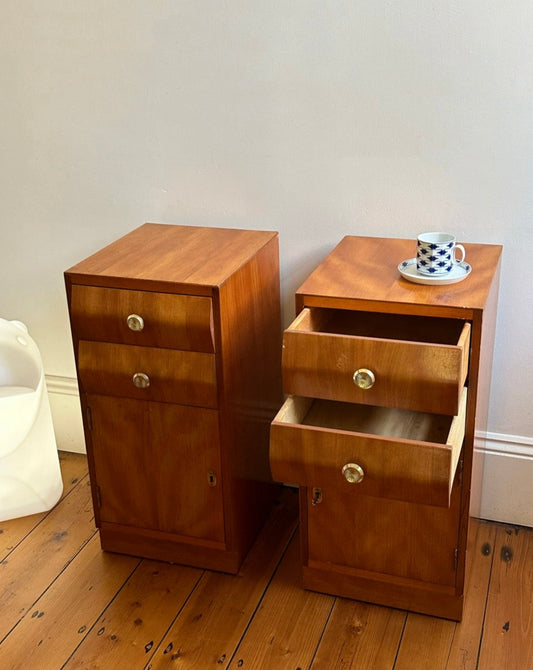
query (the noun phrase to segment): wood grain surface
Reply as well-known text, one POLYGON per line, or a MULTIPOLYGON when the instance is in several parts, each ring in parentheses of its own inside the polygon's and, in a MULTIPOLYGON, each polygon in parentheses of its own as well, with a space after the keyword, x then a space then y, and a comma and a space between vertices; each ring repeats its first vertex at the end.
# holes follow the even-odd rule
POLYGON ((283 668, 313 670, 492 670, 533 667, 531 600, 533 565, 533 530, 471 519, 467 567, 468 577, 462 623, 302 590, 297 525, 297 493, 286 488, 240 570, 235 576, 101 551, 91 518, 86 456, 79 454, 61 454, 62 473, 69 484, 61 501, 50 512, 0 523, 0 538, 7 533, 19 540, 6 550, 0 569, 0 665, 3 670, 94 668, 125 670, 153 670, 157 668, 278 670, 283 668))

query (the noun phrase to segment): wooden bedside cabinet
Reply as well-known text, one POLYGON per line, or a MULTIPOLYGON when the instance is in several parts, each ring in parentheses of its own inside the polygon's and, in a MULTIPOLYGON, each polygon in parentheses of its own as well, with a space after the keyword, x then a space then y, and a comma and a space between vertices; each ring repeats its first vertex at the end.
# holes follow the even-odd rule
POLYGON ((458 620, 462 615, 471 480, 475 430, 486 430, 486 425, 501 250, 501 246, 465 244, 472 273, 461 282, 448 285, 418 285, 401 277, 397 264, 414 255, 415 241, 347 236, 299 288, 296 295, 297 318, 285 332, 283 342, 283 382, 288 398, 271 425, 270 456, 273 478, 300 486, 300 518, 304 588, 458 620))
POLYGON ((96 523, 100 530, 102 549, 235 573, 267 515, 278 488, 271 480, 268 459, 268 436, 270 423, 281 403, 281 333, 278 234, 271 232, 151 224, 147 223, 65 272, 65 278, 82 409, 96 523))

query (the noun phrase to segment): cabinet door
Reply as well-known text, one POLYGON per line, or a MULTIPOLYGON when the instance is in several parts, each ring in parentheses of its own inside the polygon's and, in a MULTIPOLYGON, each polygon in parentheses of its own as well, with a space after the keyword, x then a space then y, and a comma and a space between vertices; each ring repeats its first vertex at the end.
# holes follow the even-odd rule
POLYGON ((456 580, 456 552, 458 545, 460 487, 455 480, 452 491, 450 508, 443 508, 361 495, 356 492, 348 493, 329 488, 320 489, 318 505, 316 500, 317 490, 307 489, 308 565, 316 567, 335 565, 339 571, 344 567, 363 571, 369 578, 373 574, 443 586, 454 587, 456 580))
POLYGON ((224 540, 224 523, 220 464, 218 414, 216 410, 139 400, 93 395, 87 398, 92 424, 91 439, 99 503, 99 516, 101 521, 126 525, 220 542, 224 540))

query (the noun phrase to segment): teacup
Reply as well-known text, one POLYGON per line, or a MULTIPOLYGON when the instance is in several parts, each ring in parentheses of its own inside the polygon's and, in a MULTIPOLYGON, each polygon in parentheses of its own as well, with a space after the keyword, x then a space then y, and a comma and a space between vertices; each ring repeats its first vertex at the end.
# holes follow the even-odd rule
POLYGON ((466 254, 465 249, 462 245, 457 243, 454 235, 442 232, 427 232, 418 236, 417 241, 417 247, 416 266, 419 273, 426 275, 444 275, 450 272, 454 266, 464 261, 466 254), (458 259, 455 254, 458 249, 461 253, 461 257, 458 259))

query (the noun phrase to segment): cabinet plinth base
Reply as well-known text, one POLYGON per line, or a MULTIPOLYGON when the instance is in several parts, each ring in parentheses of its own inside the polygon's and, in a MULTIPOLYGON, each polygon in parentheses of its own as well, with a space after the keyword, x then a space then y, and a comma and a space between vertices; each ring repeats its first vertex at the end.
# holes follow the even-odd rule
POLYGON ((105 551, 172 563, 236 574, 239 569, 243 559, 243 555, 236 551, 229 551, 223 543, 198 540, 194 544, 189 537, 180 541, 179 536, 145 529, 131 528, 122 525, 102 523, 99 530, 100 536, 101 548, 105 551))
POLYGON ((303 566, 303 587, 309 590, 395 608, 457 621, 461 621, 463 609, 463 594, 457 595, 452 588, 428 584, 427 588, 419 583, 407 584, 400 584, 387 580, 372 579, 354 575, 348 568, 345 572, 337 569, 333 571, 327 567, 303 566))

